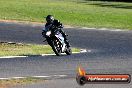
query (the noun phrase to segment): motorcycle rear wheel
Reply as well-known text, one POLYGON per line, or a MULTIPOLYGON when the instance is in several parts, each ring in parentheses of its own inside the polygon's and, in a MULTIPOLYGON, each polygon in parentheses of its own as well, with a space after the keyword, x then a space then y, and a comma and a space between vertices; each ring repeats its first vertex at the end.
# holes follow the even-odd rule
POLYGON ((72 53, 72 51, 70 47, 67 47, 66 51, 64 52, 68 55, 71 55, 72 53))

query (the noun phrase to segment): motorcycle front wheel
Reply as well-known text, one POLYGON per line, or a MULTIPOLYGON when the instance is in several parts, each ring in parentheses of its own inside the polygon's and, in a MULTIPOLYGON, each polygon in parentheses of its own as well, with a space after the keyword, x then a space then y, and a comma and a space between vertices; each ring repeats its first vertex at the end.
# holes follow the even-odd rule
POLYGON ((56 55, 59 56, 61 55, 61 49, 59 43, 59 41, 57 40, 53 41, 52 40, 52 45, 51 46, 56 55))

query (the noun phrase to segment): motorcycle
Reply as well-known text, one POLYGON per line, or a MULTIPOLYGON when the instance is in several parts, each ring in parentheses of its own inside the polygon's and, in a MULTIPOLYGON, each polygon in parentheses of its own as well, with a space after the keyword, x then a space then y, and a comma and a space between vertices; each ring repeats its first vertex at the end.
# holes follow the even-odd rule
POLYGON ((72 54, 72 50, 71 49, 66 43, 62 34, 58 31, 57 32, 57 28, 53 28, 55 29, 49 30, 46 32, 46 38, 45 36, 47 43, 48 41, 48 43, 52 48, 52 49, 55 53, 58 57, 59 56, 63 53, 67 53, 65 54, 70 55, 72 54))

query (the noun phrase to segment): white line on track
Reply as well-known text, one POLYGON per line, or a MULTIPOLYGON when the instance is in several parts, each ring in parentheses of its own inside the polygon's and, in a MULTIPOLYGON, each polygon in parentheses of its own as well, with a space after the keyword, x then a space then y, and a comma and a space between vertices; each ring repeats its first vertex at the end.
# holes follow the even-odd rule
POLYGON ((4 80, 15 79, 23 79, 31 77, 34 78, 60 78, 67 77, 67 75, 51 75, 47 76, 31 76, 23 77, 25 76, 21 77, 23 76, 19 77, 10 77, 0 78, 0 80, 4 80))
MULTIPOLYGON (((85 49, 81 49, 80 53, 86 53, 88 51, 85 49)), ((91 50, 87 50, 90 51, 91 53, 91 50)))
POLYGON ((27 57, 29 56, 4 56, 0 57, 1 58, 18 58, 27 57))
MULTIPOLYGON (((73 54, 82 53, 86 53, 88 51, 85 49, 81 49, 80 52, 72 52, 73 54)), ((42 56, 50 56, 55 55, 57 54, 42 54, 42 56)), ((62 55, 67 55, 64 53, 62 53, 62 55)), ((91 50, 87 50, 90 51, 91 53, 91 50)))
MULTIPOLYGON (((43 54, 40 56, 53 56, 57 54, 55 54, 43 54)), ((82 53, 84 52, 72 52, 73 54, 82 53)), ((61 53, 61 55, 67 55, 65 53, 61 53)))
POLYGON ((52 76, 32 76, 32 77, 39 78, 47 78, 48 77, 48 78, 52 76))
POLYGON ((11 78, 0 78, 0 80, 6 80, 11 78))

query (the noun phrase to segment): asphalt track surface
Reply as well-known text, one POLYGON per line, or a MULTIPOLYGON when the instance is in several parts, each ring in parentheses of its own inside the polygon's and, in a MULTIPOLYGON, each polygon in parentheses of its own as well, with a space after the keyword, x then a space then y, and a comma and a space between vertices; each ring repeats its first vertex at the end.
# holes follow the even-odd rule
MULTIPOLYGON (((66 31, 69 36, 70 41, 72 45, 72 46, 86 49, 92 51, 86 53, 74 54, 70 56, 59 56, 61 57, 55 56, 34 56, 23 58, 4 59, 0 59, 0 78, 4 77, 29 76, 36 76, 57 75, 67 75, 67 77, 66 78, 54 79, 49 79, 51 80, 44 82, 46 83, 40 83, 29 85, 12 87, 15 88, 132 88, 132 84, 88 84, 83 86, 79 86, 76 82, 75 78, 76 76, 76 70, 79 65, 81 65, 87 72, 88 73, 104 73, 102 74, 108 73, 119 74, 117 73, 127 74, 131 74, 132 76, 132 31, 119 31, 97 30, 88 30, 76 28, 65 28, 64 30, 66 31)), ((1 22, 0 25, 0 41, 19 42, 27 43, 42 44, 47 44, 42 42, 43 40, 41 33, 42 26, 40 25, 17 24, 11 23, 5 23, 1 22)))

